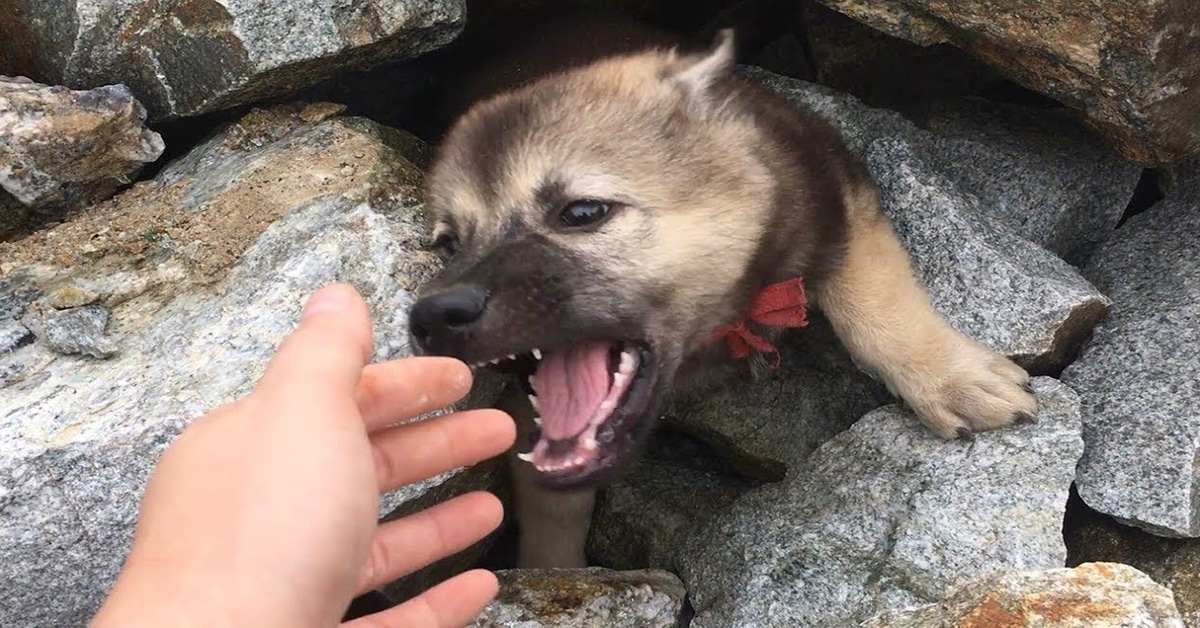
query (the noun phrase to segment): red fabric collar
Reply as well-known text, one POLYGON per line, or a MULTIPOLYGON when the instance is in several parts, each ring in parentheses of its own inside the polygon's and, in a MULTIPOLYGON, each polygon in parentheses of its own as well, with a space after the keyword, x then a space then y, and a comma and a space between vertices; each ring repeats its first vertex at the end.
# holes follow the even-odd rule
POLYGON ((780 327, 804 327, 807 323, 807 301, 802 278, 795 278, 766 286, 756 295, 747 312, 733 322, 717 328, 711 337, 710 341, 725 339, 732 356, 736 358, 743 358, 748 356, 752 350, 774 354, 774 362, 772 368, 778 367, 781 358, 777 348, 747 327, 747 319, 765 326, 780 327))

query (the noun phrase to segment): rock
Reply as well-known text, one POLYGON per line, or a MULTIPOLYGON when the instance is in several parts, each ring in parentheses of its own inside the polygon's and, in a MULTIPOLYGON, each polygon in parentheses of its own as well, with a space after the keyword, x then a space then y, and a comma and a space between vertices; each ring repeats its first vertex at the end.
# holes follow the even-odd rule
MULTIPOLYGON (((16 242, 0 243, 0 257, 11 267, 0 303, 25 303, 25 319, 53 310, 46 301, 55 286, 70 285, 98 294, 96 306, 110 309, 108 327, 122 350, 107 360, 55 354, 44 338, 0 358, 0 377, 10 378, 0 397, 0 564, 0 625, 45 626, 81 625, 97 609, 122 564, 130 539, 143 483, 161 451, 190 420, 251 390, 280 339, 295 327, 304 298, 334 280, 354 284, 372 308, 376 360, 407 355, 406 315, 416 286, 439 268, 437 257, 421 248, 423 225, 419 188, 427 150, 412 137, 356 118, 328 117, 335 109, 315 106, 276 108, 250 113, 149 180, 61 225, 16 242)), ((422 508, 463 488, 490 485, 495 468, 485 465, 458 469, 384 496, 380 514, 422 508)), ((467 550, 441 566, 442 576, 477 556, 467 550)), ((487 383, 482 377, 464 406, 476 405, 487 383)))
POLYGON ((737 625, 845 626, 860 622, 881 611, 935 602, 946 596, 951 587, 1002 569, 1042 569, 1062 566, 1066 557, 1061 530, 1064 503, 1082 447, 1077 395, 1051 378, 1039 377, 1032 382, 1040 404, 1040 422, 980 433, 973 442, 947 442, 922 429, 910 412, 889 406, 873 411, 790 470, 784 481, 748 492, 687 542, 678 562, 697 614, 691 625, 697 628, 737 625))
POLYGON ((1200 486, 1196 482, 1195 461, 1200 452, 1200 244, 1194 235, 1200 230, 1200 170, 1196 177, 1180 182, 1163 201, 1128 220, 1097 252, 1084 273, 1113 300, 1112 310, 1076 361, 1061 376, 1082 395, 1086 450, 1079 465, 1078 494, 1090 507, 1158 535, 1200 537, 1200 486))
POLYGON ((1038 244, 1076 266, 1083 266, 1096 247, 1114 230, 1128 206, 1143 170, 1119 155, 1096 136, 1063 112, 1031 109, 1012 104, 992 103, 975 98, 926 103, 920 116, 920 125, 938 136, 924 156, 936 160, 937 168, 981 199, 986 199, 989 212, 1027 239, 1038 244))
POLYGON ((990 628, 1032 626, 1047 628, 1071 628, 1087 626, 1136 626, 1148 628, 1180 628, 1184 626, 1170 592, 1134 568, 1118 563, 1089 563, 1073 569, 1059 568, 1034 571, 1005 571, 961 586, 945 601, 907 610, 886 612, 862 624, 863 628, 990 628))
POLYGON ((477 628, 500 626, 511 628, 625 626, 644 628, 675 628, 679 626, 686 591, 677 577, 663 570, 617 571, 594 567, 585 569, 525 569, 499 571, 500 591, 497 597, 469 626, 477 628))
MULTIPOLYGON (((945 165, 948 161, 975 161, 979 175, 988 172, 992 149, 988 143, 942 142, 937 135, 920 129, 895 112, 865 107, 853 98, 825 88, 746 67, 744 75, 829 120, 840 129, 849 147, 863 158, 882 191, 884 209, 892 221, 934 303, 954 327, 1010 357, 1035 374, 1052 373, 1063 367, 1108 309, 1109 301, 1065 261, 1023 238, 997 215, 1004 213, 972 193, 979 181, 964 181, 945 165)), ((994 161, 991 167, 1000 172, 1013 162, 994 161)), ((1060 184, 1048 179, 1046 190, 1060 184)), ((1026 174, 1037 175, 1032 164, 1026 174)))
POLYGON ((15 320, 9 319, 0 319, 0 355, 11 352, 33 341, 33 335, 28 328, 15 320))
POLYGON ((598 492, 587 543, 587 554, 595 563, 612 569, 629 570, 653 568, 671 570, 676 569, 676 557, 683 543, 708 519, 724 511, 739 496, 757 483, 736 476, 728 464, 702 443, 669 429, 659 427, 651 437, 644 454, 613 482, 598 492))
POLYGON ((88 90, 69 90, 63 87, 39 84, 22 77, 0 76, 0 186, 24 205, 61 210, 75 209, 107 197, 130 180, 147 163, 157 160, 165 148, 161 135, 145 127, 146 111, 125 85, 104 85, 88 90))
POLYGON ((1200 66, 1193 52, 1200 43, 1200 14, 1187 2, 1160 2, 1149 5, 1128 1, 1097 4, 1074 1, 1012 3, 983 0, 950 3, 916 0, 877 2, 865 0, 818 0, 828 6, 891 35, 925 46, 948 42, 980 58, 1017 83, 1058 100, 1072 108, 1132 160, 1145 165, 1160 165, 1200 155, 1200 66))
POLYGON ((90 305, 61 311, 52 310, 30 319, 29 326, 39 338, 43 340, 50 349, 64 355, 80 354, 102 359, 111 357, 117 352, 117 348, 111 338, 106 337, 105 332, 109 319, 109 309, 99 305, 90 305))
POLYGON ((105 0, 15 0, 15 7, 0 13, 0 41, 21 43, 23 48, 13 60, 16 71, 71 86, 126 83, 147 107, 154 121, 195 115, 289 94, 342 72, 366 69, 380 63, 411 58, 449 43, 462 30, 466 16, 465 0, 370 0, 335 3, 307 0, 277 3, 248 0, 199 0, 192 2, 112 2, 105 0))
POLYGON ((1082 505, 1075 497, 1064 524, 1064 538, 1068 548, 1067 567, 1096 562, 1112 562, 1126 564, 1142 572, 1171 591, 1185 625, 1192 627, 1200 626, 1200 539, 1174 539, 1155 536, 1137 528, 1123 525, 1082 505))
POLYGON ((757 381, 736 384, 699 396, 673 400, 663 413, 666 422, 700 438, 717 450, 743 475, 767 481, 777 481, 783 478, 787 469, 803 460, 819 446, 847 428, 866 413, 890 402, 893 398, 884 385, 870 378, 857 367, 820 312, 814 312, 808 326, 785 337, 779 344, 781 355, 780 367, 757 381))

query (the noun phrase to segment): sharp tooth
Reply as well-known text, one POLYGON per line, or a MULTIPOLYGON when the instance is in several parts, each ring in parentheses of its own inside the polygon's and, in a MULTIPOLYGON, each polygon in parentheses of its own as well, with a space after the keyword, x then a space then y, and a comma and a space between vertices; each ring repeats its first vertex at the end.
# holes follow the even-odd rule
POLYGON ((625 381, 628 377, 626 374, 618 372, 613 374, 613 387, 624 386, 625 381))
POLYGON ((634 356, 627 351, 622 351, 620 358, 620 365, 619 370, 623 373, 632 373, 634 366, 634 356))
POLYGON ((598 445, 597 441, 593 438, 588 437, 582 441, 581 445, 584 449, 589 451, 597 449, 598 445))
POLYGON ((518 452, 517 455, 518 459, 527 462, 532 462, 533 457, 531 452, 526 452, 522 453, 518 452))
POLYGON ((583 465, 585 461, 584 457, 580 455, 575 457, 572 461, 572 466, 579 466, 583 465))
POLYGON ((528 382, 531 388, 532 389, 536 391, 536 387, 534 381, 534 376, 529 376, 528 378, 528 382))
POLYGON ((540 428, 542 425, 542 417, 538 416, 533 416, 533 420, 536 426, 540 428))
POLYGON ((609 412, 613 410, 616 406, 615 402, 611 400, 604 400, 600 405, 600 409, 609 412))
POLYGON ((508 354, 507 357, 510 361, 516 359, 515 354, 508 354))
POLYGON ((536 348, 534 348, 531 352, 533 356, 536 360, 541 360, 542 358, 542 354, 540 350, 536 348))
POLYGON ((528 399, 531 405, 535 411, 539 409, 536 396, 531 394, 532 395, 528 395, 528 399))
POLYGON ((499 358, 495 358, 495 359, 490 360, 491 365, 495 365, 499 364, 500 360, 499 358))

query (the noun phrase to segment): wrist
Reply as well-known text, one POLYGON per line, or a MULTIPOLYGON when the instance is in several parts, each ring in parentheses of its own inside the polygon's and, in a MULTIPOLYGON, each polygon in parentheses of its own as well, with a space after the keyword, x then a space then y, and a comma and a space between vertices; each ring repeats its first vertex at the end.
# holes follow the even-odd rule
POLYGON ((134 565, 122 572, 103 605, 88 624, 89 628, 121 628, 160 627, 183 628, 199 627, 216 628, 250 626, 257 628, 296 628, 317 625, 311 618, 297 616, 298 609, 293 605, 274 603, 259 592, 239 586, 235 577, 224 578, 218 575, 203 576, 195 573, 184 573, 165 565, 151 570, 134 565))

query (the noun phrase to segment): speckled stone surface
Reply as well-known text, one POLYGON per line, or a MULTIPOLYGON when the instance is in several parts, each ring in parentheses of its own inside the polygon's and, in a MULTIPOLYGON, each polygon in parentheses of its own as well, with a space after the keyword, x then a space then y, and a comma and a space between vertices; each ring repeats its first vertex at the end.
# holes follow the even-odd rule
POLYGON ((1061 534, 1062 514, 1082 444, 1077 395, 1054 379, 1039 377, 1033 383, 1041 407, 1040 422, 977 434, 974 442, 946 442, 920 429, 911 413, 889 406, 874 411, 815 451, 781 482, 750 491, 690 539, 680 557, 680 571, 696 611, 693 628, 712 628, 735 625, 850 626, 881 611, 939 601, 956 585, 1000 569, 1044 569, 1062 565, 1067 557, 1061 534))
MULTIPOLYGON (((145 127, 147 112, 125 85, 103 85, 87 90, 72 90, 33 82, 26 78, 0 75, 0 187, 23 205, 64 210, 75 209, 110 196, 117 188, 126 183, 147 163, 157 160, 166 148, 161 135, 145 127)), ((13 221, 0 206, 0 222, 13 221)))
POLYGON ((1086 448, 1080 464, 1078 486, 1080 496, 1090 507, 1153 533, 1169 536, 1200 536, 1200 491, 1195 464, 1200 451, 1200 237, 1200 172, 1183 181, 1161 202, 1129 220, 1096 254, 1085 273, 1113 299, 1113 309, 1075 363, 1063 372, 1063 379, 1081 392, 1086 448))
POLYGON ((145 2, 137 0, 7 0, 16 4, 12 10, 0 13, 0 38, 26 44, 13 52, 15 70, 66 85, 126 83, 157 120, 189 116, 277 96, 315 84, 337 72, 365 69, 385 61, 406 59, 441 47, 458 35, 466 22, 465 0, 368 0, 356 2, 229 0, 196 0, 188 2, 145 2))
POLYGON ((1150 628, 1181 628, 1185 626, 1175 604, 1170 590, 1156 583, 1145 574, 1127 565, 1116 563, 1088 563, 1072 569, 1060 568, 1035 571, 1005 571, 963 585, 944 601, 915 608, 883 613, 861 624, 861 628, 992 628, 1026 626, 1045 628, 1127 627, 1150 628))

